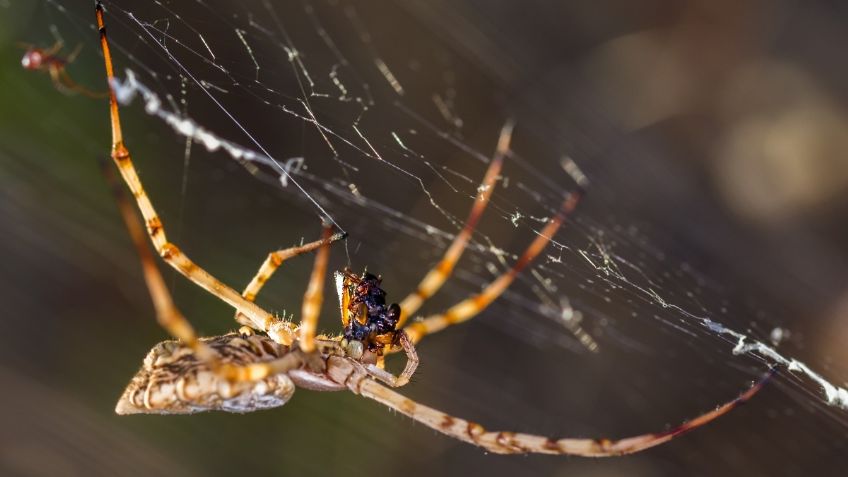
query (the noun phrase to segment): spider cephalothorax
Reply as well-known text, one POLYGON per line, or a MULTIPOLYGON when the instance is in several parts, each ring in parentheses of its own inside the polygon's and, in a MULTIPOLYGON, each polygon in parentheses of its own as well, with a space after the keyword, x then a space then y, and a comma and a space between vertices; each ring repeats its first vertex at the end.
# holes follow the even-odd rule
MULTIPOLYGON (((386 304, 386 293, 381 287, 381 277, 365 272, 360 276, 347 270, 336 274, 337 287, 340 299, 344 324, 344 338, 347 343, 361 343, 364 350, 381 355, 385 346, 396 344, 398 337, 396 329, 401 313, 400 307, 397 303, 386 304)), ((358 354, 358 345, 346 346, 354 355, 358 354)))

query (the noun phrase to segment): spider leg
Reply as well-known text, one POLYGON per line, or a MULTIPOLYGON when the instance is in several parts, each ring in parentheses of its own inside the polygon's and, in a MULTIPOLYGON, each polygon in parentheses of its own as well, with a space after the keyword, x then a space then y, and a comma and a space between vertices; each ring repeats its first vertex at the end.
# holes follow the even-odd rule
MULTIPOLYGON (((295 246, 282 250, 271 252, 262 264, 256 274, 241 294, 248 301, 255 301, 256 297, 264 285, 283 263, 285 261, 296 256, 316 250, 326 242, 331 244, 334 242, 345 238, 347 234, 338 233, 331 236, 328 241, 322 239, 299 246, 295 246)), ((236 312, 236 320, 242 322, 244 318, 241 313, 236 312)))
POLYGON ((71 63, 74 61, 81 51, 83 47, 83 43, 79 43, 74 49, 65 59, 65 63, 71 63))
POLYGON ((64 45, 63 41, 59 40, 55 40, 57 41, 48 49, 42 51, 42 54, 46 57, 50 57, 54 56, 60 52, 64 45))
POLYGON ((55 88, 62 93, 69 95, 73 94, 75 92, 73 88, 65 83, 63 76, 64 67, 56 65, 51 65, 47 67, 48 73, 55 88))
POLYGON ((282 373, 300 366, 305 362, 301 353, 291 352, 276 360, 244 365, 222 364, 217 353, 197 337, 195 330, 175 305, 155 262, 154 256, 148 247, 145 232, 126 195, 116 180, 111 168, 103 167, 104 175, 111 188, 121 214, 141 261, 144 278, 156 311, 157 321, 173 336, 187 345, 202 360, 209 363, 210 369, 232 382, 251 381, 262 379, 273 374, 282 373))
POLYGON ((320 247, 317 251, 312 273, 304 296, 301 315, 301 321, 299 325, 299 340, 300 348, 305 352, 311 352, 315 350, 315 336, 318 320, 323 299, 323 292, 329 254, 329 245, 332 240, 332 225, 326 224, 324 228, 323 236, 320 242, 320 247))
POLYGON ((481 312, 494 300, 503 293, 514 280, 517 275, 543 250, 553 237, 567 217, 574 211, 584 193, 583 189, 580 187, 566 198, 556 216, 552 218, 509 270, 490 283, 482 292, 460 302, 451 307, 443 313, 430 316, 420 321, 408 324, 404 329, 409 335, 413 343, 417 343, 425 336, 439 331, 449 326, 469 320, 481 312))
POLYGON ((108 91, 96 92, 92 91, 77 83, 73 80, 67 72, 64 66, 60 65, 51 65, 48 70, 55 87, 61 91, 70 94, 75 92, 94 99, 100 99, 108 97, 108 91))
MULTIPOLYGON (((402 329, 398 333, 399 343, 406 355, 407 359, 406 365, 400 375, 395 376, 381 367, 379 360, 377 365, 370 364, 366 364, 365 367, 369 375, 387 384, 392 387, 402 387, 408 383, 418 367, 419 361, 418 355, 412 342, 406 333, 402 329)), ((380 355, 380 360, 384 357, 380 355)))
POLYGON ((109 89, 109 96, 112 137, 112 157, 125 182, 135 198, 138 207, 145 220, 148 235, 158 253, 167 263, 196 284, 213 294, 245 315, 255 329, 268 333, 271 338, 284 345, 290 345, 295 339, 292 325, 275 319, 271 314, 244 298, 237 292, 217 279, 194 263, 175 245, 167 241, 163 225, 144 189, 132 162, 130 154, 123 141, 117 101, 112 83, 114 78, 112 62, 103 19, 103 8, 101 3, 97 1, 96 14, 109 89))
POLYGON ((490 199, 502 166, 504 158, 509 149, 514 122, 507 122, 502 128, 495 153, 480 185, 472 208, 462 229, 446 251, 440 262, 427 273, 415 290, 400 302, 401 314, 397 327, 399 328, 407 321, 408 317, 414 314, 427 299, 437 292, 451 274, 457 262, 466 248, 474 230, 490 199))
POLYGON ((124 222, 141 261, 143 275, 149 291, 156 313, 157 321, 173 336, 187 345, 202 359, 209 361, 213 361, 217 355, 208 346, 199 340, 192 326, 175 305, 162 276, 156 265, 153 255, 148 247, 144 230, 129 201, 117 181, 111 168, 104 162, 103 173, 112 191, 124 222))
POLYGON ((243 365, 238 365, 228 364, 224 365, 217 372, 233 382, 244 382, 260 380, 275 374, 285 373, 293 369, 300 368, 303 364, 308 363, 306 357, 296 349, 279 358, 274 360, 243 365))
MULTIPOLYGON (((681 435, 704 425, 724 415, 756 394, 774 373, 773 369, 736 398, 671 429, 654 433, 648 433, 616 440, 583 438, 561 438, 557 439, 536 435, 503 431, 489 431, 479 424, 455 417, 411 400, 371 379, 358 378, 356 367, 348 363, 348 369, 331 370, 337 374, 349 374, 346 382, 351 391, 379 402, 433 429, 449 436, 499 454, 522 454, 537 453, 542 454, 577 455, 587 457, 609 457, 635 453, 667 442, 681 435)), ((343 368, 344 364, 331 358, 331 366, 343 368)))

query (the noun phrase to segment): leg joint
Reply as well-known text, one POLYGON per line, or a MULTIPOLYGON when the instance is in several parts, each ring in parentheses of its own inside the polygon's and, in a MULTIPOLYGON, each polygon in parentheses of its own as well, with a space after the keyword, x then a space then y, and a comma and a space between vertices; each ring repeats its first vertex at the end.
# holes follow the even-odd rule
POLYGON ((180 256, 182 252, 180 250, 177 246, 172 243, 166 243, 158 250, 160 255, 165 261, 172 260, 180 256))

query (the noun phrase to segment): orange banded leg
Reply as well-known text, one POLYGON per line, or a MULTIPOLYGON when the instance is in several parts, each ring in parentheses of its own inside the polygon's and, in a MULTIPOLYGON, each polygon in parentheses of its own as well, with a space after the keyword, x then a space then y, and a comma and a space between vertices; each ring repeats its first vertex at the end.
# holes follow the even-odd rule
POLYGON ((762 378, 733 400, 727 402, 706 413, 668 430, 614 440, 582 438, 565 438, 555 439, 538 435, 501 431, 489 431, 479 424, 455 417, 416 402, 370 379, 348 379, 348 386, 352 391, 381 403, 441 433, 500 454, 527 454, 532 453, 562 455, 577 455, 587 457, 609 457, 635 453, 667 442, 681 435, 704 425, 726 414, 758 393, 774 372, 773 369, 762 378))
POLYGON ((173 336, 187 345, 203 360, 211 362, 217 358, 214 351, 198 339, 193 327, 177 308, 174 303, 163 278, 156 265, 155 260, 147 244, 147 238, 141 224, 130 203, 109 167, 103 167, 104 174, 116 200, 120 212, 141 261, 143 275, 151 297, 159 324, 173 336))
POLYGON ((286 260, 290 259, 302 254, 314 251, 326 243, 331 244, 346 237, 345 233, 338 233, 332 235, 328 240, 322 239, 299 246, 295 246, 282 250, 271 252, 263 263, 254 277, 242 293, 242 296, 249 301, 255 301, 256 297, 266 283, 282 264, 286 260))
POLYGON ((131 160, 130 154, 123 142, 118 106, 112 82, 114 78, 112 62, 103 19, 103 6, 98 2, 96 8, 96 14, 109 89, 109 96, 112 137, 112 149, 111 156, 130 190, 145 221, 148 234, 156 250, 166 262, 186 277, 233 307, 247 318, 253 328, 266 332, 274 340, 285 345, 291 344, 295 338, 292 324, 275 320, 271 314, 244 298, 238 293, 195 264, 175 245, 167 241, 163 225, 143 187, 131 160))
MULTIPOLYGON (((262 264, 256 274, 241 294, 247 300, 253 302, 256 298, 264 285, 277 270, 281 266, 283 262, 299 255, 313 251, 317 249, 326 243, 332 244, 334 242, 345 238, 346 234, 342 233, 338 233, 331 236, 328 241, 322 239, 302 245, 292 247, 282 250, 271 252, 262 264)), ((236 316, 236 320, 240 322, 245 319, 237 311, 236 316)))
POLYGON ((548 244, 568 216, 574 211, 583 193, 582 189, 578 189, 566 198, 556 216, 552 218, 530 245, 511 268, 492 282, 480 293, 456 304, 443 313, 430 316, 420 321, 408 324, 404 329, 410 337, 413 343, 417 343, 425 336, 439 331, 445 328, 471 319, 482 311, 508 288, 515 278, 548 244))
POLYGON ((438 291, 450 275, 467 246, 474 230, 490 199, 502 166, 504 158, 509 150, 514 123, 509 121, 502 127, 496 150, 477 193, 474 204, 462 229, 448 248, 440 262, 428 272, 419 284, 416 290, 403 299, 400 304, 401 314, 397 327, 399 328, 419 309, 422 303, 438 291))
POLYGON ((156 311, 157 321, 173 336, 187 345, 199 359, 208 363, 210 368, 231 382, 252 381, 265 378, 273 374, 285 372, 300 366, 304 361, 301 355, 293 352, 275 360, 245 365, 221 364, 217 353, 209 346, 198 338, 192 326, 175 305, 162 276, 156 265, 154 257, 147 245, 147 238, 140 222, 134 211, 130 202, 117 182, 111 168, 104 167, 104 174, 114 194, 118 207, 141 261, 144 277, 156 311))
POLYGON ((323 299, 324 282, 326 277, 330 243, 332 239, 332 225, 325 225, 323 235, 316 256, 311 276, 304 297, 299 327, 299 340, 300 348, 305 352, 312 352, 315 348, 315 336, 318 320, 323 299))
POLYGON ((285 373, 293 369, 299 368, 308 361, 301 354, 294 352, 289 352, 283 356, 274 360, 244 365, 238 365, 226 364, 220 367, 217 371, 231 381, 235 382, 246 381, 254 381, 266 378, 275 374, 285 373))

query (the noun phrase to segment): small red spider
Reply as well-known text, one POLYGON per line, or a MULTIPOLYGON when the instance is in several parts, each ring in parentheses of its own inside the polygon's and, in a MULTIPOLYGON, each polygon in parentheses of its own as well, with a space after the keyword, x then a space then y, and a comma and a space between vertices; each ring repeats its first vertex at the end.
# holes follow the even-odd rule
POLYGON ((81 49, 81 45, 76 48, 66 57, 57 56, 63 47, 62 41, 58 41, 48 49, 39 48, 32 45, 22 44, 26 51, 21 60, 21 64, 24 69, 34 71, 46 71, 57 89, 68 94, 78 93, 94 98, 108 98, 108 92, 94 92, 76 83, 67 73, 66 66, 75 60, 81 49))

